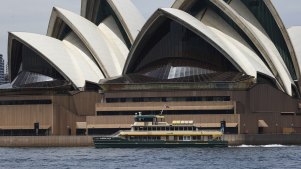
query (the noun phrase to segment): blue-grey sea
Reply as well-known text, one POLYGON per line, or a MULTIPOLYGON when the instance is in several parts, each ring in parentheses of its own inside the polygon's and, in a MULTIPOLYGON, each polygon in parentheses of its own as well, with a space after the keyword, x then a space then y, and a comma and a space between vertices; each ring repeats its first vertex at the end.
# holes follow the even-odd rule
POLYGON ((268 145, 270 146, 244 146, 224 148, 192 148, 170 149, 96 149, 92 147, 88 148, 0 148, 0 168, 28 168, 32 169, 39 168, 68 169, 79 168, 92 168, 115 169, 131 168, 138 169, 188 169, 231 169, 235 168, 250 169, 264 169, 268 168, 275 169, 286 169, 301 168, 301 146, 296 146, 268 145))

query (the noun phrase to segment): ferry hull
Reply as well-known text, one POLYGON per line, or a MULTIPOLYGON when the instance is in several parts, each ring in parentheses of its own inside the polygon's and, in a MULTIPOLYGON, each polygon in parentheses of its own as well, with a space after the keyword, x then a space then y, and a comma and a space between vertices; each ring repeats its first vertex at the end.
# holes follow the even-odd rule
POLYGON ((115 141, 109 142, 111 141, 94 141, 94 144, 96 148, 176 148, 189 147, 193 148, 214 147, 228 147, 228 142, 226 141, 217 141, 199 142, 182 142, 154 141, 150 142, 124 141, 117 142, 115 141))

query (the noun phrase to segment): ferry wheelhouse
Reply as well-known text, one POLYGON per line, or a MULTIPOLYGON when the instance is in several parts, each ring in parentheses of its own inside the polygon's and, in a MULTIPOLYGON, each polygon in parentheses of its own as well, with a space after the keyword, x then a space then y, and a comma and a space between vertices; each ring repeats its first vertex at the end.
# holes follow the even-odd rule
POLYGON ((174 147, 228 147, 228 142, 223 139, 223 132, 219 130, 202 130, 194 125, 193 121, 179 121, 175 120, 170 124, 165 121, 165 116, 159 115, 143 115, 140 113, 137 115, 135 115, 135 121, 130 130, 126 130, 120 131, 113 136, 105 137, 100 136, 93 138, 94 144, 96 148, 128 148, 143 147, 147 148, 160 147, 167 147, 165 148, 174 147))

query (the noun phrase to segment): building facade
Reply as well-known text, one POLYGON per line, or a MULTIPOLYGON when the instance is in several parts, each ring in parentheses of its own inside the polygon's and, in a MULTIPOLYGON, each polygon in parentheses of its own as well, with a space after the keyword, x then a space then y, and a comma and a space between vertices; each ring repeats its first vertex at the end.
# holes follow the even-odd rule
POLYGON ((287 32, 278 14, 270 0, 206 0, 202 1, 192 0, 177 0, 171 8, 158 9, 146 22, 130 0, 82 0, 81 16, 60 8, 54 8, 50 19, 47 36, 20 32, 10 32, 8 41, 9 77, 11 84, 1 85, 0 108, 1 119, 0 127, 2 135, 88 135, 111 134, 119 130, 132 127, 134 113, 141 112, 145 114, 164 114, 168 122, 175 120, 192 120, 201 129, 219 129, 221 120, 226 122, 226 134, 244 134, 301 133, 300 90, 299 42, 294 37, 300 29, 287 32))

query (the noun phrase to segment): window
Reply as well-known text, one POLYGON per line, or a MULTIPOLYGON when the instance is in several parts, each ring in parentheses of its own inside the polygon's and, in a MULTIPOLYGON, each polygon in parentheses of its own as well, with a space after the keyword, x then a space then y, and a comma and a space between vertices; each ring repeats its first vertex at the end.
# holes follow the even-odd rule
POLYGON ((197 97, 166 97, 158 98, 154 97, 146 98, 107 98, 106 101, 107 103, 111 103, 128 102, 169 102, 186 101, 231 101, 230 96, 201 96, 197 97))
POLYGON ((0 103, 0 105, 30 105, 45 104, 52 104, 52 101, 50 100, 1 100, 0 103))

